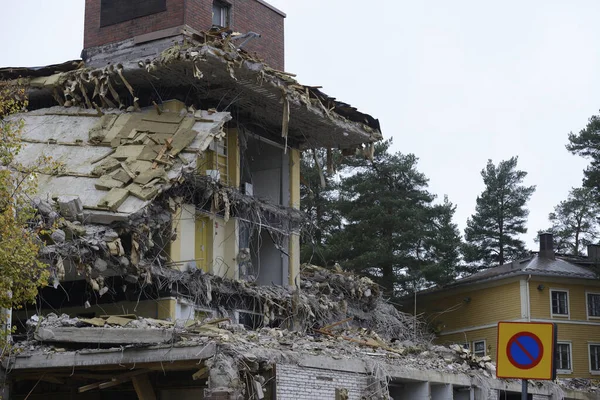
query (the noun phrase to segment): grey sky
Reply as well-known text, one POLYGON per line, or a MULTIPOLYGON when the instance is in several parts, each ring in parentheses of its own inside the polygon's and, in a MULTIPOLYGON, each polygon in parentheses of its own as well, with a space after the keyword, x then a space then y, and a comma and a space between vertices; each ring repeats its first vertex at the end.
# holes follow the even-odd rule
MULTIPOLYGON (((458 0, 413 1, 385 0, 370 4, 356 0, 270 0, 271 4, 286 12, 286 69, 297 74, 302 84, 323 85, 325 92, 380 119, 385 137, 394 137, 394 150, 415 153, 420 159, 419 167, 430 180, 430 190, 442 197, 445 193, 458 206, 456 221, 462 229, 474 209, 476 196, 483 190, 480 172, 489 157, 496 162, 518 154, 520 168, 529 173, 526 183, 538 185, 530 204, 529 231, 525 238, 532 249, 534 232, 547 226, 547 215, 557 203, 565 198, 570 188, 580 185, 586 162, 564 150, 568 132, 580 130, 600 106, 600 56, 595 47, 600 31, 596 16, 600 15, 600 2, 544 0, 490 2, 458 0)), ((0 13, 0 32, 3 38, 0 66, 30 66, 51 64, 78 58, 83 42, 83 0, 25 0, 10 3, 10 12, 0 13)))

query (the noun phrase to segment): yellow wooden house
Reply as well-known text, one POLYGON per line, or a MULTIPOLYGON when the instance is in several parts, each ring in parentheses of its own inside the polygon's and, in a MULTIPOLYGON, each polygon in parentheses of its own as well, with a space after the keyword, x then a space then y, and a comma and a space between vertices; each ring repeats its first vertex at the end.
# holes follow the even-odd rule
MULTIPOLYGON (((429 327, 436 333, 438 344, 461 344, 480 356, 488 355, 495 360, 497 347, 497 325, 499 321, 534 322, 548 322, 557 324, 558 337, 555 359, 558 377, 575 377, 592 378, 600 375, 600 281, 594 272, 583 265, 593 263, 590 257, 577 259, 555 256, 552 250, 552 234, 542 234, 540 238, 540 252, 532 257, 485 270, 441 288, 435 288, 416 293, 416 308, 418 313, 423 315, 429 327)), ((593 246, 587 254, 595 254, 593 246)), ((409 307, 414 308, 414 302, 409 307)))

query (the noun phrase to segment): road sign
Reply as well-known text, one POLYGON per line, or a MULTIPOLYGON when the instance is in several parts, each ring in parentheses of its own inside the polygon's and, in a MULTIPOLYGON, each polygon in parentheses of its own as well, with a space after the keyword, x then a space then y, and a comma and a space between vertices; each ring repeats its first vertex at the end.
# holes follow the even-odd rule
POLYGON ((497 360, 497 377, 502 378, 551 380, 555 378, 554 357, 554 351, 556 339, 556 326, 551 323, 531 323, 509 322, 499 322, 498 327, 497 360))

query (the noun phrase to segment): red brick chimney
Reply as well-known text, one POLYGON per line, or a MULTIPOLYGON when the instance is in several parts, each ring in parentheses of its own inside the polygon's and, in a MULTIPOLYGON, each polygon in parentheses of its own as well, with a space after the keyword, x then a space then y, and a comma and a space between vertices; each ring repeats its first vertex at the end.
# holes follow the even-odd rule
POLYGON ((243 46, 245 50, 256 54, 274 68, 284 70, 284 13, 262 0, 91 0, 85 0, 84 57, 89 51, 98 52, 98 47, 133 39, 136 43, 175 35, 179 28, 187 27, 199 32, 208 30, 214 25, 229 27, 232 31, 242 33, 255 32, 262 35, 243 46))

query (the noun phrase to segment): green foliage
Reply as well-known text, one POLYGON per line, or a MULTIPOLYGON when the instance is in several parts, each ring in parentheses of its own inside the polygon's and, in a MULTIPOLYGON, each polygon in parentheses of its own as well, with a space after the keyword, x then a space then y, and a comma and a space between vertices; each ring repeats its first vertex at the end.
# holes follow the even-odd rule
POLYGON ((588 188, 575 188, 571 190, 567 199, 559 203, 549 215, 549 220, 552 226, 544 232, 553 233, 555 250, 556 252, 565 254, 580 255, 587 245, 592 243, 597 240, 598 234, 598 229, 597 216, 600 209, 594 195, 592 190, 588 188))
POLYGON ((456 278, 461 258, 460 251, 462 243, 458 226, 452 221, 457 207, 449 201, 446 195, 442 204, 433 206, 433 217, 431 221, 432 225, 428 239, 428 247, 430 250, 430 263, 422 268, 422 274, 426 281, 442 285, 452 282, 456 278))
POLYGON ((41 243, 36 232, 28 226, 35 213, 30 204, 30 195, 36 191, 37 174, 44 171, 47 166, 53 168, 49 159, 45 157, 27 167, 16 162, 15 158, 23 147, 21 136, 23 121, 9 117, 10 115, 23 110, 27 105, 23 89, 0 82, 0 247, 0 308, 20 308, 23 304, 34 301, 39 287, 46 284, 48 275, 46 266, 38 260, 38 254, 41 243))
POLYGON ((341 219, 340 214, 336 207, 337 193, 337 183, 334 178, 335 174, 331 167, 334 162, 333 157, 339 163, 341 155, 337 152, 330 151, 328 159, 326 150, 321 149, 314 152, 310 151, 304 152, 301 161, 301 209, 309 217, 311 229, 303 231, 301 259, 302 263, 312 263, 322 265, 326 265, 329 260, 327 242, 328 238, 341 227, 341 219), (329 172, 325 167, 329 163, 329 172))
POLYGON ((517 169, 517 156, 508 160, 502 161, 496 167, 490 159, 481 173, 485 186, 483 193, 477 197, 475 214, 468 219, 465 231, 465 239, 466 243, 463 248, 464 259, 469 264, 466 268, 467 272, 471 272, 503 264, 508 261, 521 257, 526 252, 524 243, 518 236, 527 232, 526 225, 528 213, 526 204, 535 190, 535 186, 525 186, 521 184, 528 173, 517 169))
POLYGON ((600 116, 594 115, 588 121, 587 126, 577 134, 571 132, 568 137, 569 141, 566 147, 570 152, 581 156, 590 160, 590 164, 584 171, 584 186, 593 190, 598 200, 600 197, 600 116))
POLYGON ((370 277, 386 288, 389 295, 399 295, 404 290, 433 283, 445 283, 453 279, 459 259, 458 246, 460 239, 459 233, 452 220, 455 208, 447 199, 442 205, 434 205, 435 196, 427 191, 427 179, 417 168, 417 159, 414 155, 392 154, 388 151, 391 141, 376 144, 372 162, 361 155, 345 158, 339 182, 328 195, 337 195, 336 199, 328 197, 326 206, 328 218, 322 226, 326 237, 321 243, 324 248, 323 254, 329 263, 338 262, 345 268, 370 277))

